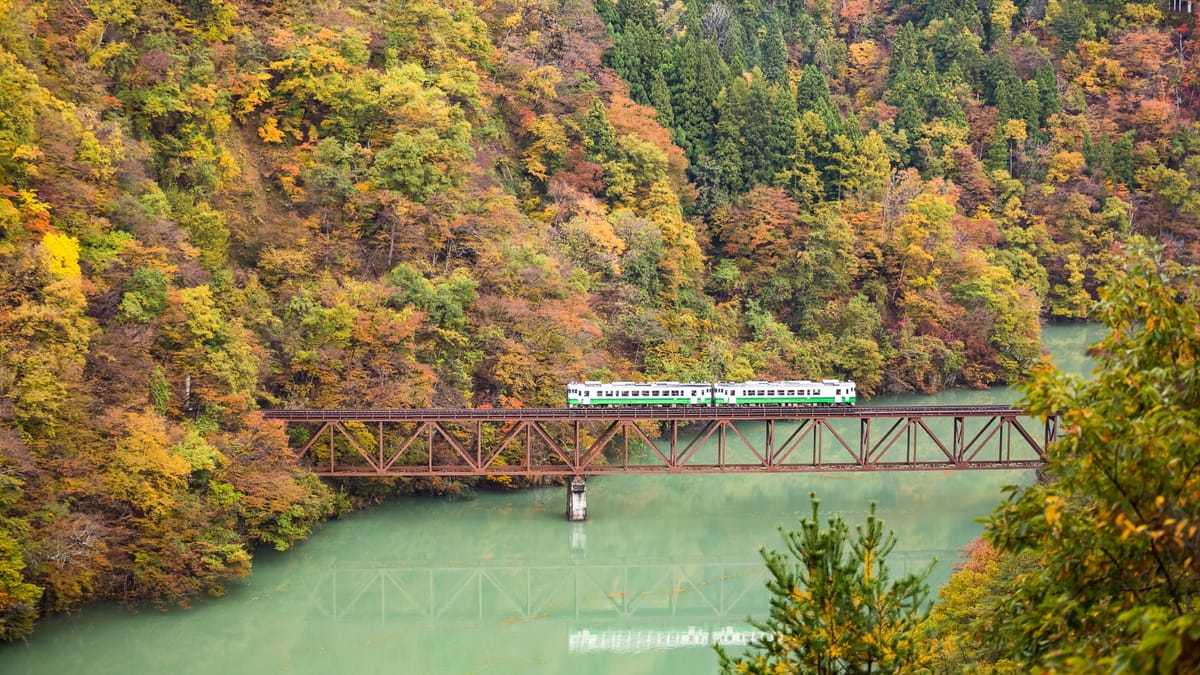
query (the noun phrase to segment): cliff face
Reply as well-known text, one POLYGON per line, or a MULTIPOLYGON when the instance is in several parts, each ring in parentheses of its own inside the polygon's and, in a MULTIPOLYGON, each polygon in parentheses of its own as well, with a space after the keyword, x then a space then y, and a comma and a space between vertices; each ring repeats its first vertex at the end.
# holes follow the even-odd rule
POLYGON ((1178 259, 1195 258, 1200 160, 1191 18, 1140 5, 994 3, 985 15, 974 3, 866 4, 531 0, 488 2, 404 0, 316 3, 0 0, 0 522, 0 638, 21 636, 40 613, 67 610, 97 598, 180 602, 247 571, 255 542, 285 548, 340 507, 412 490, 461 489, 439 484, 353 485, 337 495, 295 466, 282 429, 264 425, 253 411, 264 406, 356 407, 562 405, 562 382, 582 377, 698 380, 841 376, 855 379, 863 393, 1011 382, 1038 356, 1038 316, 1084 318, 1126 235, 1150 232, 1178 259))

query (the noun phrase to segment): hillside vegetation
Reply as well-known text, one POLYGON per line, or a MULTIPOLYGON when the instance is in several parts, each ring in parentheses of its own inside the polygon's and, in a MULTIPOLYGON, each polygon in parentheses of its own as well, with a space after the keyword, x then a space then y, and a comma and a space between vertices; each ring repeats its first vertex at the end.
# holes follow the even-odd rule
POLYGON ((320 521, 352 505, 402 493, 460 489, 437 482, 322 483, 296 464, 283 428, 261 421, 263 407, 558 406, 568 379, 854 378, 862 394, 1011 383, 1038 359, 1040 318, 1086 318, 1096 289, 1114 270, 1116 244, 1135 232, 1154 236, 1176 261, 1195 261, 1200 210, 1200 134, 1193 18, 1160 4, 1052 0, 918 3, 605 0, 356 0, 323 2, 220 0, 0 0, 0 639, 27 635, 37 617, 100 599, 181 603, 249 572, 254 545, 291 546, 320 521))

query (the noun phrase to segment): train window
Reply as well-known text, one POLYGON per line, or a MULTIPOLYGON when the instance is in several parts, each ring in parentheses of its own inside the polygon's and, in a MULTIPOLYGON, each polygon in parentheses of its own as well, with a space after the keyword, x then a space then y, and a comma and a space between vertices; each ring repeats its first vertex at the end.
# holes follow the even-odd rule
POLYGON ((795 395, 795 391, 793 390, 788 390, 787 393, 788 396, 792 396, 795 395))
POLYGON ((837 389, 836 391, 836 395, 841 395, 842 391, 841 389, 837 389))

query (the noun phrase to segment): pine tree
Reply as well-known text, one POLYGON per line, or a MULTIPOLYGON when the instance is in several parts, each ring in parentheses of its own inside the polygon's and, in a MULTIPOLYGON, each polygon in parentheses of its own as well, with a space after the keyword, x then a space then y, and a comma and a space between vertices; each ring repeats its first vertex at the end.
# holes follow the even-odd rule
POLYGON ((615 141, 615 130, 608 118, 604 105, 599 97, 595 97, 591 102, 584 125, 584 138, 583 143, 590 160, 601 164, 617 157, 617 149, 615 141))
POLYGON ((785 83, 774 86, 771 91, 772 106, 767 139, 765 144, 768 161, 772 168, 772 178, 769 182, 775 185, 780 184, 774 177, 787 167, 789 154, 793 151, 795 143, 795 124, 799 116, 795 101, 795 94, 790 86, 785 83))
POLYGON ((787 552, 761 551, 771 577, 766 584, 772 595, 769 619, 750 622, 768 636, 753 641, 751 653, 734 660, 719 645, 717 649, 723 673, 779 674, 784 673, 886 673, 911 672, 921 658, 916 629, 929 613, 923 607, 929 590, 925 580, 932 566, 921 573, 909 573, 893 582, 889 577, 886 558, 897 543, 893 532, 885 531, 873 501, 865 524, 856 527, 856 536, 852 536, 846 523, 838 516, 829 517, 827 530, 820 527, 819 500, 811 492, 812 516, 801 520, 799 531, 780 530, 787 552))
POLYGON ((805 67, 800 83, 797 88, 797 98, 798 108, 800 112, 811 110, 819 115, 825 124, 830 134, 841 133, 842 122, 841 115, 832 101, 829 87, 824 75, 814 66, 805 67))
POLYGON ((788 68, 786 47, 783 36, 778 24, 772 20, 760 44, 761 52, 761 66, 764 76, 772 83, 786 82, 788 78, 788 68))
POLYGON ((1036 78, 1041 106, 1041 119, 1043 123, 1051 115, 1061 113, 1061 104, 1058 86, 1053 63, 1048 61, 1044 66, 1037 71, 1036 78))
POLYGON ((665 68, 664 78, 670 91, 674 122, 672 128, 676 142, 683 148, 692 162, 696 162, 699 157, 712 153, 716 120, 714 103, 729 78, 729 71, 715 45, 690 33, 673 52, 665 68))
POLYGON ((744 114, 749 94, 749 86, 745 79, 739 77, 732 80, 729 87, 721 92, 716 101, 717 121, 714 131, 714 148, 713 155, 723 191, 731 195, 740 194, 747 187, 744 180, 744 161, 746 141, 743 132, 745 124, 744 114))
POLYGON ((607 57, 608 64, 629 84, 631 97, 638 103, 650 104, 650 91, 653 75, 661 67, 666 47, 665 37, 656 27, 648 28, 640 23, 630 23, 626 30, 614 34, 614 45, 607 57))

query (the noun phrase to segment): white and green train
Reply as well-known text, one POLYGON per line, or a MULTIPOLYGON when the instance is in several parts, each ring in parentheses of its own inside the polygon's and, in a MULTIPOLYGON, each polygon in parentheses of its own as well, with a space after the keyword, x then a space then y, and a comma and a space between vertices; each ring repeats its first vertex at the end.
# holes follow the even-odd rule
POLYGON ((698 383, 664 382, 604 382, 592 381, 567 383, 567 407, 650 406, 697 406, 758 405, 781 406, 834 405, 853 405, 857 402, 855 382, 838 380, 802 381, 765 381, 698 383))

